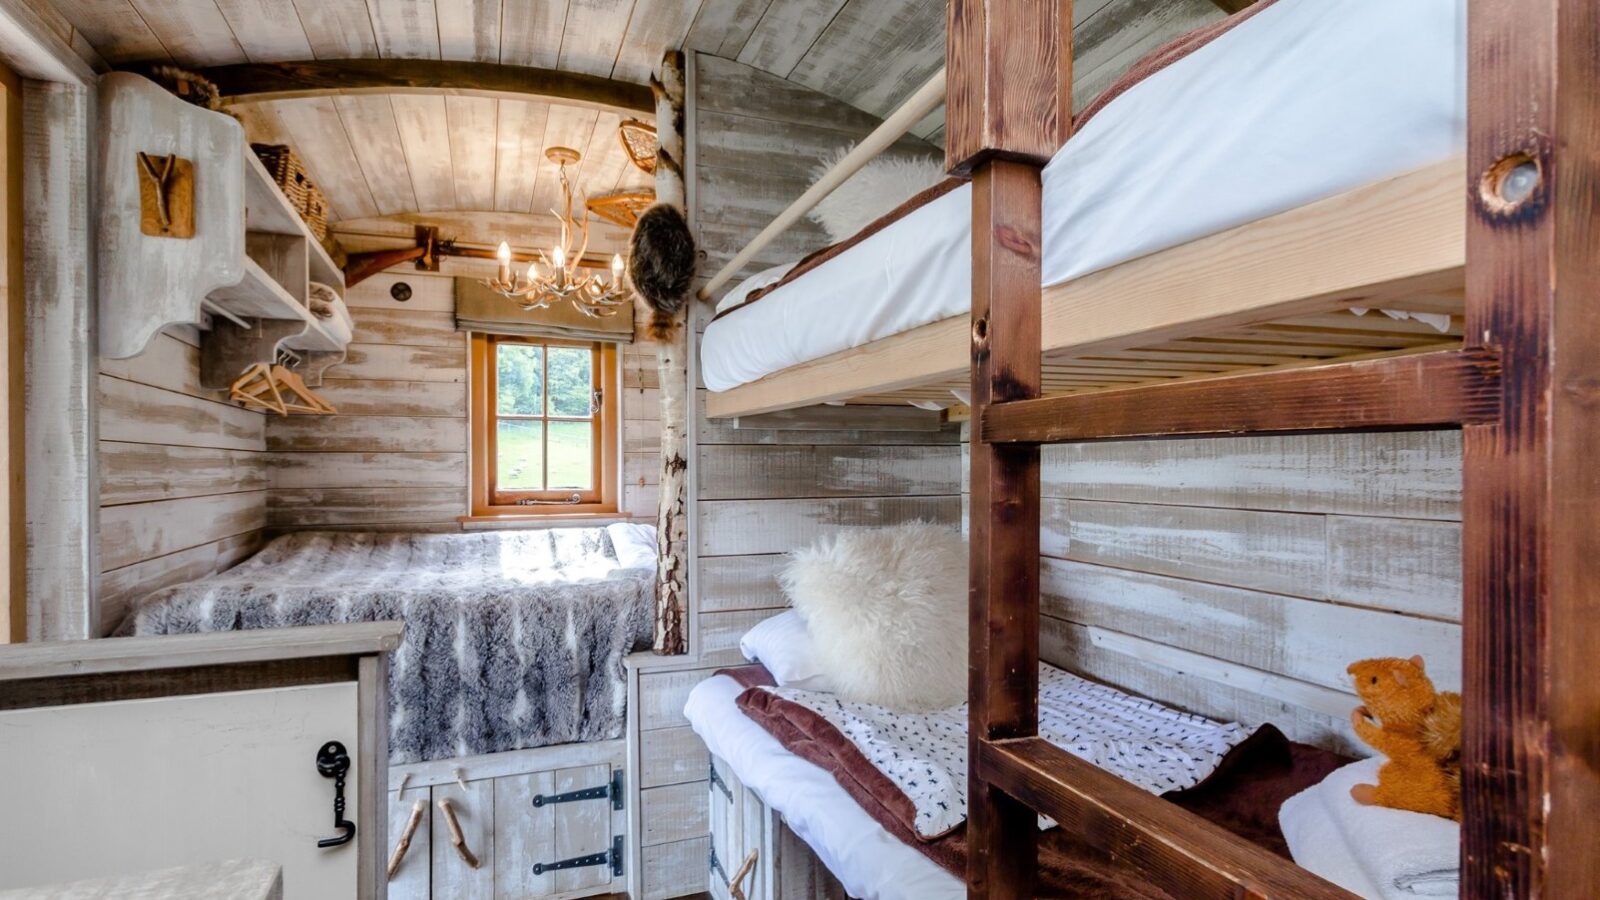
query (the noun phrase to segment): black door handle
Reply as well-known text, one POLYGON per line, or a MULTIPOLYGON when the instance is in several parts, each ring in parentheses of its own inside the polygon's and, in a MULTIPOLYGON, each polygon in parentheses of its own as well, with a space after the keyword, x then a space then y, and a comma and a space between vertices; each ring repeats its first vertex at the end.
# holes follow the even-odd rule
POLYGON ((356 833, 356 825, 344 818, 345 808, 345 781, 350 765, 350 758, 344 745, 338 741, 329 741, 320 748, 316 757, 316 768, 321 775, 334 779, 334 799, 333 804, 334 826, 343 833, 338 836, 317 840, 318 848, 328 848, 343 845, 352 840, 356 833))

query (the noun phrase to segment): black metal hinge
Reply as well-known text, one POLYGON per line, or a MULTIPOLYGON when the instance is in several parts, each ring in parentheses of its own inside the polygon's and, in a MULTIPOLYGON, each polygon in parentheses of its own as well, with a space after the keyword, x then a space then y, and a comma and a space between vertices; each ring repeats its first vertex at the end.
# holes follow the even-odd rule
POLYGON ((709 774, 708 779, 711 784, 719 788, 730 802, 734 799, 731 789, 721 777, 715 767, 715 762, 709 763, 709 774))
POLYGON ((624 791, 623 770, 617 769, 612 772, 610 783, 603 785, 555 795, 536 794, 532 799, 532 805, 537 808, 553 804, 600 799, 611 799, 613 810, 622 810, 624 806, 624 791))
POLYGON ((709 852, 708 867, 710 872, 717 875, 725 885, 730 883, 730 879, 728 875, 721 865, 714 846, 712 846, 709 852))
POLYGON ((612 845, 609 850, 550 863, 536 863, 532 868, 533 874, 537 876, 552 871, 606 865, 610 865, 612 877, 620 877, 623 873, 624 837, 619 835, 612 838, 612 845))

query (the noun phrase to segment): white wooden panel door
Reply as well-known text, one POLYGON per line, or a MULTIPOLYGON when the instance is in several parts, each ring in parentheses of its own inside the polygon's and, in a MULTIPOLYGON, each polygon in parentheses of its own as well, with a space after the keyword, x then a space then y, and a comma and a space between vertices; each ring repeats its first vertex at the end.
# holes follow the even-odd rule
MULTIPOLYGON (((234 858, 262 859, 282 865, 284 896, 309 900, 346 900, 357 895, 358 842, 376 837, 360 834, 347 845, 319 850, 316 840, 333 835, 333 781, 318 774, 314 759, 324 741, 339 740, 357 757, 357 685, 342 683, 0 712, 0 827, 0 888, 118 875, 234 858)), ((357 820, 358 774, 353 765, 346 782, 346 819, 357 820)))
POLYGON ((743 791, 731 768, 713 756, 711 762, 711 777, 707 786, 709 800, 708 813, 712 859, 708 879, 710 895, 717 900, 731 900, 731 879, 743 858, 741 851, 743 845, 742 830, 743 806, 740 799, 743 791))

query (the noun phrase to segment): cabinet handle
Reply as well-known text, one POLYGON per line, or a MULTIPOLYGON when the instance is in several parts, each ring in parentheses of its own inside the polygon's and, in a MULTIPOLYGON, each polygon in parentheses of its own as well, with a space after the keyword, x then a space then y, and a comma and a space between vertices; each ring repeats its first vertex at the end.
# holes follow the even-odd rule
POLYGON ((758 857, 758 850, 752 850, 735 873, 729 883, 729 891, 731 900, 747 900, 742 884, 745 878, 752 873, 758 857))
POLYGON ((443 798, 437 801, 437 806, 445 817, 453 846, 460 857, 469 867, 476 869, 480 867, 480 862, 467 845, 456 815, 453 802, 448 798, 443 798))
POLYGON ((386 878, 392 879, 409 849, 411 842, 426 809, 426 800, 418 799, 415 804, 407 823, 390 857, 386 872, 386 878))

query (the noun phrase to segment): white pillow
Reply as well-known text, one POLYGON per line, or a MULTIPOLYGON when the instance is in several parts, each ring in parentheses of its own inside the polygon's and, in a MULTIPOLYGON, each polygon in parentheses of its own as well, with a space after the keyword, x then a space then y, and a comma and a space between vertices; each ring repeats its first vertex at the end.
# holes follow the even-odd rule
POLYGON ((811 548, 794 553, 778 579, 808 629, 819 668, 843 698, 904 711, 929 711, 961 703, 966 697, 968 630, 967 599, 967 549, 959 532, 940 525, 916 522, 880 529, 848 529, 821 540, 811 548))
POLYGON ((790 262, 774 266, 752 275, 722 297, 717 304, 715 311, 719 313, 731 308, 744 304, 753 293, 781 281, 798 262, 790 262))
MULTIPOLYGON (((887 214, 918 193, 938 183, 945 175, 942 161, 930 156, 877 156, 816 205, 807 215, 827 232, 831 243, 839 243, 851 237, 873 221, 887 214)), ((813 179, 819 179, 853 149, 853 144, 824 157, 811 173, 813 179)))
POLYGON ((815 691, 832 692, 832 684, 821 671, 817 663, 814 644, 803 620, 794 610, 790 610, 764 620, 746 632, 740 641, 740 650, 744 657, 751 662, 759 662, 769 671, 780 686, 793 687, 815 691))
POLYGON ((644 568, 655 569, 658 565, 658 553, 655 528, 653 525, 630 523, 613 523, 606 526, 607 533, 611 540, 615 554, 622 568, 644 568))

